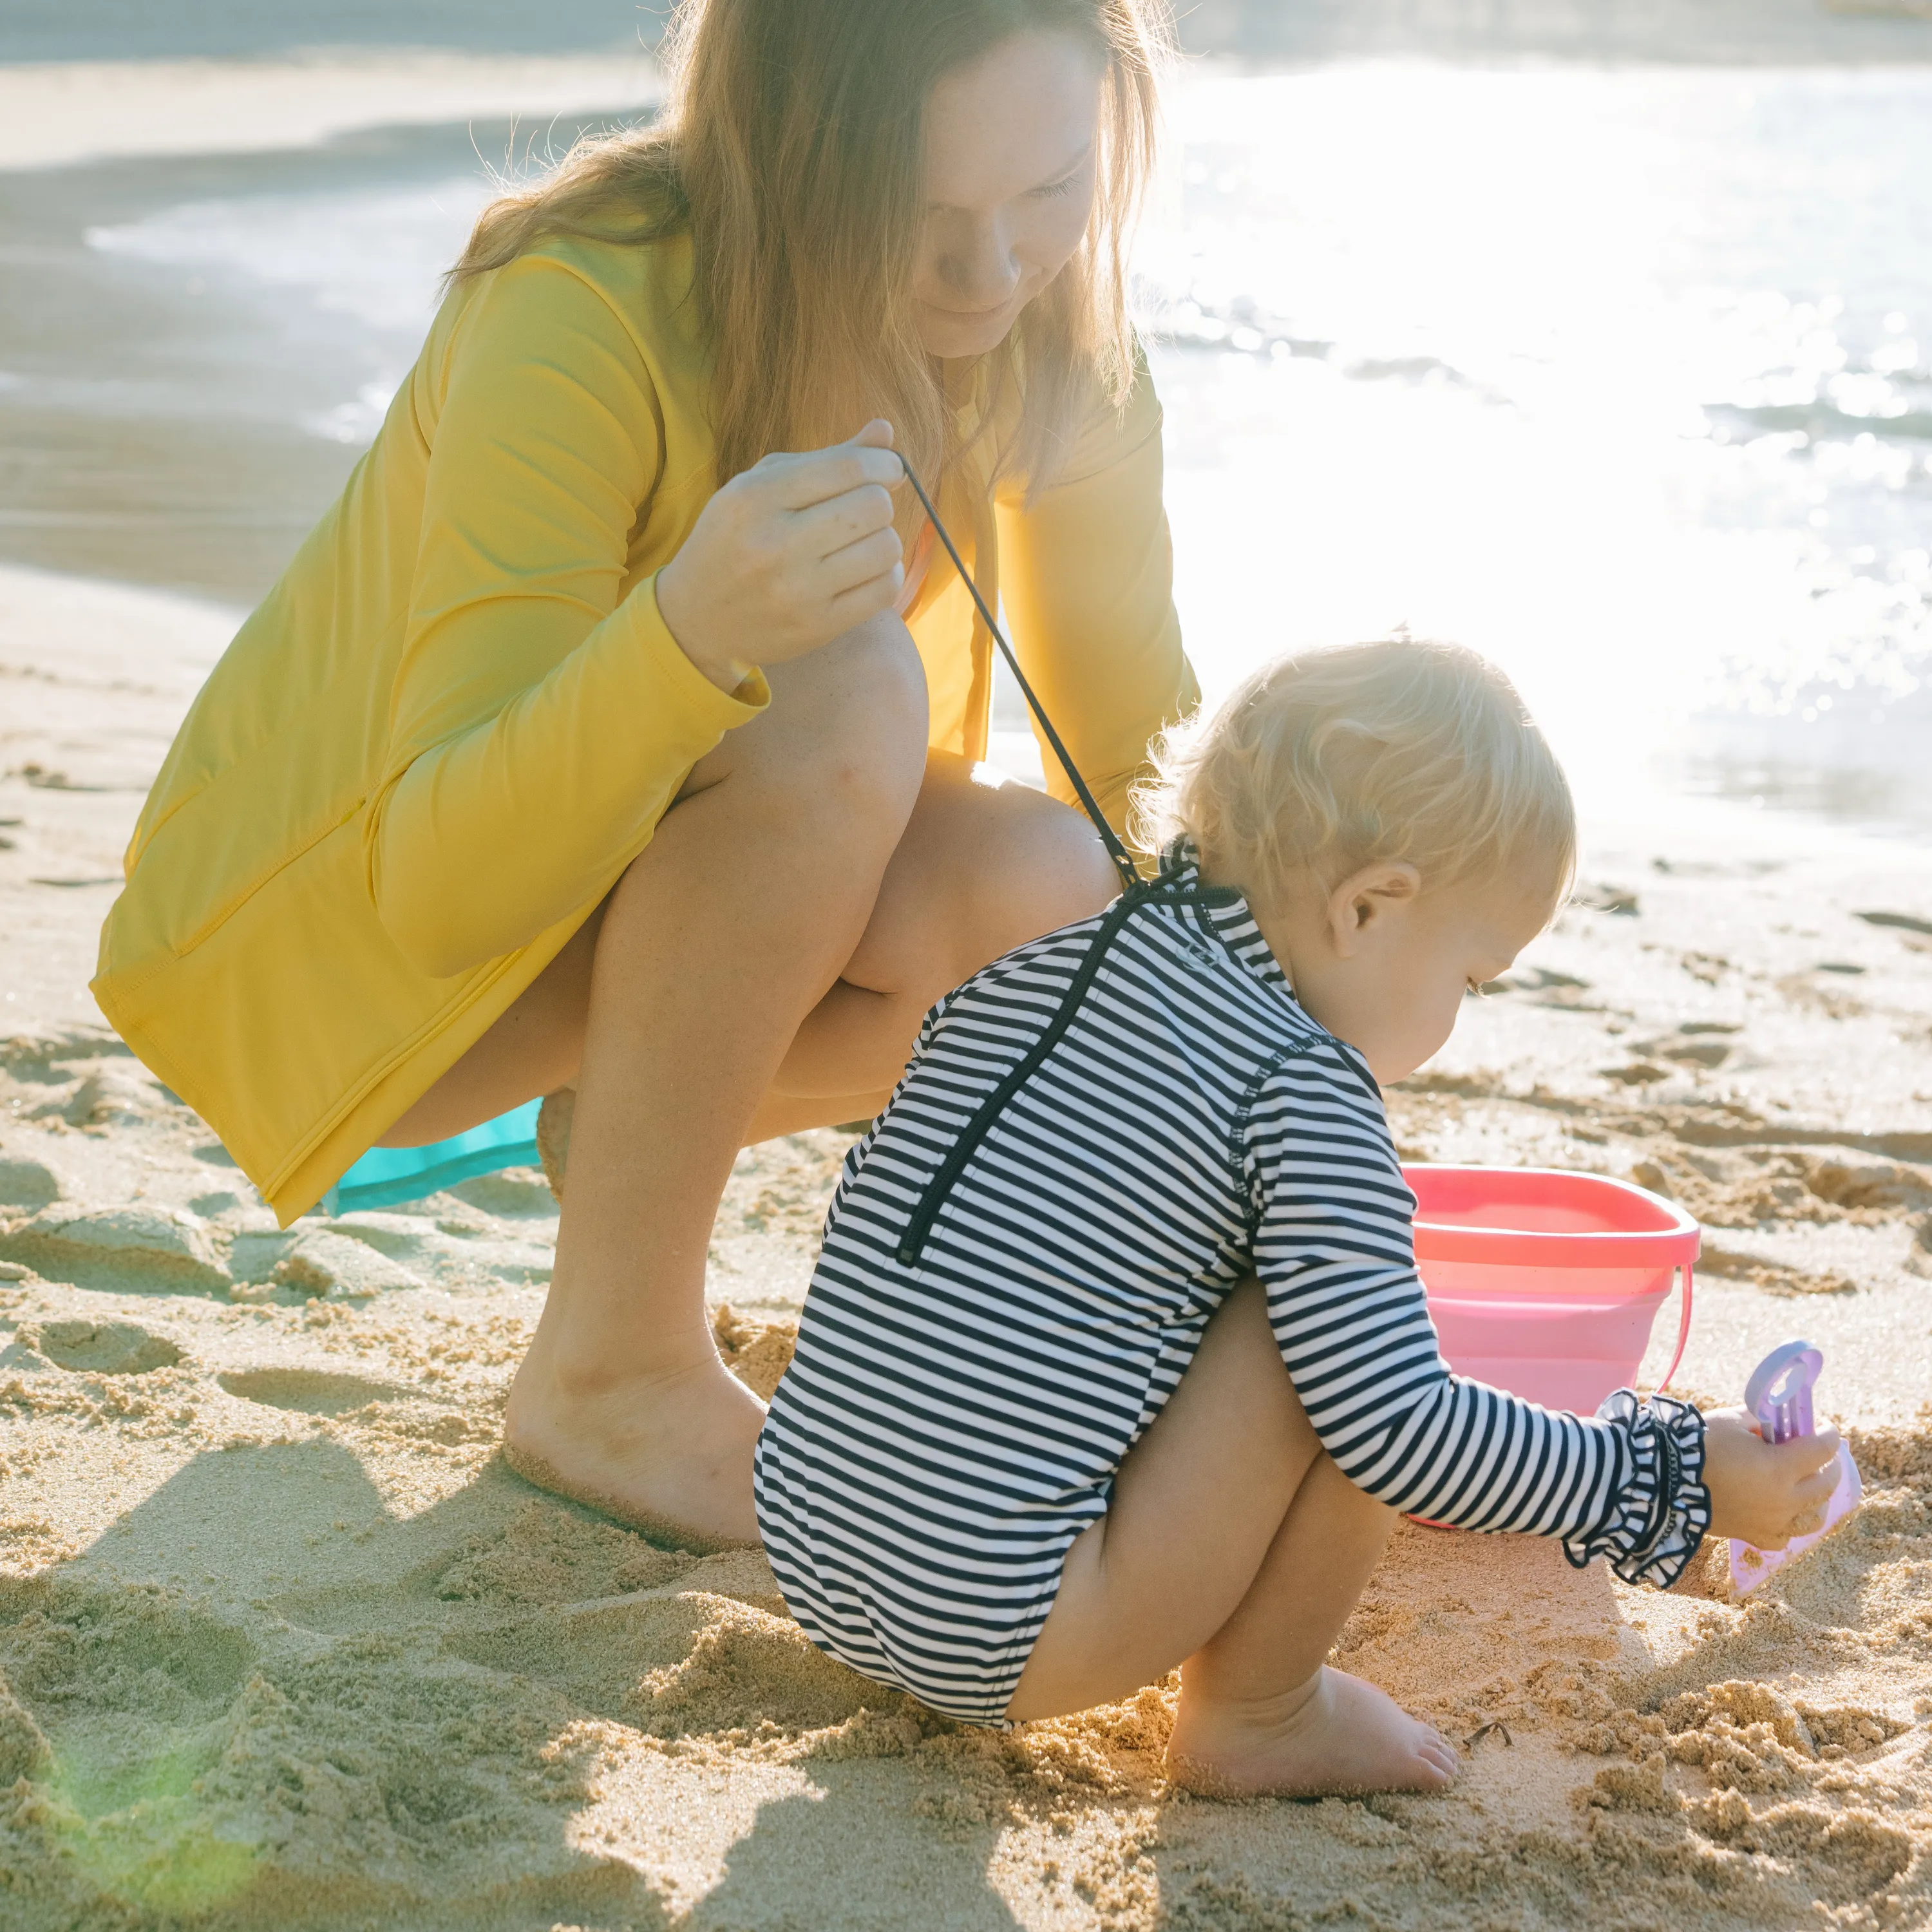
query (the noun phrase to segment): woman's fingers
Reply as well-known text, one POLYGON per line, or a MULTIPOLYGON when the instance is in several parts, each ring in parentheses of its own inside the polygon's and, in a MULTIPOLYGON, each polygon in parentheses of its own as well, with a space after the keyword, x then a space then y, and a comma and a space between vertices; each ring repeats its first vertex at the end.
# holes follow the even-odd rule
POLYGON ((869 485, 886 492, 904 482, 904 469, 898 456, 889 449, 854 442, 810 453, 770 456, 748 473, 777 509, 797 512, 869 485))
POLYGON ((868 424, 848 442, 823 451, 772 454, 721 488, 705 506, 682 547, 657 574, 656 596, 663 620, 688 657, 725 689, 734 688, 748 664, 783 662, 817 649, 855 623, 891 607, 903 586, 902 550, 895 531, 892 490, 904 482, 904 469, 892 449, 892 426, 881 419, 868 424))
POLYGON ((838 594, 830 601, 830 616, 834 636, 854 626, 893 608, 904 586, 904 569, 896 563, 891 570, 838 594))
POLYGON ((827 599, 881 578, 903 563, 902 550, 896 532, 890 529, 874 533, 847 546, 822 560, 819 568, 820 592, 827 599))
POLYGON ((806 554, 816 559, 824 559, 866 537, 893 528, 895 507, 888 490, 878 485, 868 483, 790 515, 790 541, 806 554))

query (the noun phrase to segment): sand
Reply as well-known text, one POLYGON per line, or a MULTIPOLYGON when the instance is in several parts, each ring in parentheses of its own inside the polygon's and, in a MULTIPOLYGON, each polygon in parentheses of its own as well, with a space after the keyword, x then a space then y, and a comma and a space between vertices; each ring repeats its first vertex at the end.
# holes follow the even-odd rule
POLYGON ((320 53, 306 58, 53 62, 0 64, 0 170, 45 168, 118 157, 244 153, 312 146, 353 130, 383 125, 424 125, 516 116, 532 120, 586 110, 648 108, 661 97, 661 73, 641 47, 634 52, 599 56, 491 56, 433 50, 320 53))
MULTIPOLYGON (((1759 1352, 1797 1331, 1828 1349, 1822 1404, 1851 1424, 1870 1499, 1855 1522, 1740 1606, 1703 1575, 1668 1596, 1570 1571, 1552 1544, 1405 1529, 1342 1639, 1337 1656, 1465 1741, 1466 1775, 1448 1797, 1224 1804, 1171 1793, 1160 1770, 1172 1689, 1006 1737, 962 1730, 820 1658, 789 1621, 759 1556, 689 1556, 535 1491, 505 1468, 496 1446, 501 1404, 551 1266, 556 1206, 538 1172, 490 1176, 423 1202, 280 1232, 213 1138, 106 1032, 84 984, 121 842, 176 718, 232 621, 220 608, 12 570, 0 576, 0 1923, 11 1928, 1152 1928, 1910 1926, 1932 1923, 1931 1266, 1932 855, 1688 805, 1592 828, 1579 899, 1391 1108, 1410 1154, 1556 1162, 1642 1178, 1704 1218, 1708 1256, 1683 1387, 1730 1397, 1759 1352)), ((829 1132, 775 1142, 742 1158, 716 1227, 710 1280, 722 1345, 754 1387, 779 1372, 843 1142, 829 1132)))

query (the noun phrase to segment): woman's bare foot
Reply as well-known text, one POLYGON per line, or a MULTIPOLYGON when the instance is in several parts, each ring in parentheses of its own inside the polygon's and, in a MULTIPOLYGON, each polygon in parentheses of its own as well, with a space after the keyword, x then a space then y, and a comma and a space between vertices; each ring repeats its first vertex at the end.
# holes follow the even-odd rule
POLYGON ((1409 1716, 1385 1694, 1362 1680, 1325 1666, 1309 1682, 1266 1704, 1238 1705, 1189 1696, 1185 1685, 1167 1754, 1168 1774, 1175 1784, 1203 1795, 1221 1796, 1336 1795, 1391 1790, 1436 1791, 1448 1787, 1460 1768, 1454 1748, 1430 1726, 1409 1716))
POLYGON ((513 1382, 504 1428, 505 1459, 525 1479, 686 1548, 699 1550, 755 1546, 759 1540, 752 1496, 752 1448, 765 1414, 763 1402, 725 1369, 706 1338, 704 1354, 668 1372, 633 1378, 568 1378, 556 1370, 547 1351, 534 1344, 513 1382))

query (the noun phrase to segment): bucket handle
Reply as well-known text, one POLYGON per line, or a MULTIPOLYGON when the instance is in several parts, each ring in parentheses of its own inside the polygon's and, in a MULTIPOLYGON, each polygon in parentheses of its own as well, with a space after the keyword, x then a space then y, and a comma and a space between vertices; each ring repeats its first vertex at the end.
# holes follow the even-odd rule
POLYGON ((1682 1290, 1679 1331, 1674 1353, 1669 1367, 1656 1386, 1655 1393, 1662 1394, 1675 1375, 1685 1351, 1691 1322, 1693 1301, 1693 1266, 1688 1262, 1682 1264, 1682 1290))

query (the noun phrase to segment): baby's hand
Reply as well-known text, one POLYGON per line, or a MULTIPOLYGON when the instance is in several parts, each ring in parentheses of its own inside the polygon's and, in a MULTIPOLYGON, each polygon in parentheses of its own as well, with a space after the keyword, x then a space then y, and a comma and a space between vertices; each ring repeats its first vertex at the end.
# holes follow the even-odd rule
POLYGON ((1838 1478, 1835 1466, 1840 1439, 1837 1430, 1827 1426, 1811 1435, 1773 1444, 1762 1439, 1754 1420, 1742 1408, 1712 1412, 1707 1414, 1704 1479, 1712 1498, 1712 1534, 1738 1538, 1762 1551, 1782 1551, 1792 1538, 1820 1528, 1838 1478))

